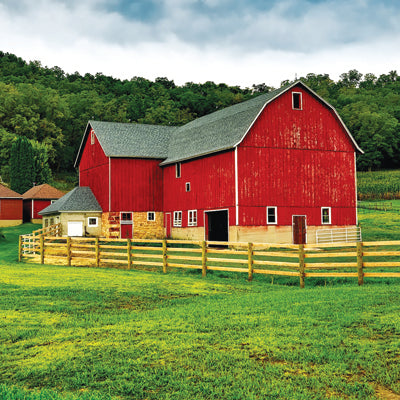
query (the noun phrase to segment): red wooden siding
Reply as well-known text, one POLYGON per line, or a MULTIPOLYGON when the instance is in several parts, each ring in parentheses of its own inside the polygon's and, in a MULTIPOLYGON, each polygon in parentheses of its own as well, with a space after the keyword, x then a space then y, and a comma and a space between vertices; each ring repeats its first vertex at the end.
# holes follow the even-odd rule
POLYGON ((89 186, 100 205, 104 211, 109 211, 109 160, 100 145, 96 136, 94 144, 91 145, 90 134, 89 132, 79 165, 80 182, 80 186, 89 186))
POLYGON ((186 227, 188 222, 187 211, 196 208, 198 217, 197 226, 204 226, 203 210, 230 209, 229 213, 230 225, 235 225, 235 184, 234 161, 234 151, 230 151, 206 157, 193 160, 181 163, 181 178, 176 178, 175 173, 175 164, 164 167, 164 212, 182 211, 182 226, 186 227), (186 192, 186 182, 190 182, 190 191, 186 192))
POLYGON ((266 206, 278 206, 278 225, 292 225, 292 215, 307 215, 307 225, 321 225, 321 207, 332 207, 332 225, 356 224, 356 201, 354 148, 344 129, 333 112, 320 101, 301 88, 296 88, 285 93, 266 107, 238 149, 239 213, 239 225, 266 225, 266 206), (292 91, 302 92, 302 110, 292 110, 292 91))
POLYGON ((0 198, 0 220, 22 220, 23 216, 23 207, 22 198, 20 199, 16 199, 0 198))
POLYGON ((42 219, 42 216, 38 214, 39 212, 51 204, 51 200, 31 199, 27 199, 23 200, 23 208, 24 222, 33 219, 42 219), (33 215, 32 212, 32 201, 33 203, 33 215))
POLYGON ((133 211, 137 212, 154 211, 162 211, 163 207, 163 187, 162 170, 159 166, 161 160, 145 159, 137 159, 111 158, 111 211, 133 211))

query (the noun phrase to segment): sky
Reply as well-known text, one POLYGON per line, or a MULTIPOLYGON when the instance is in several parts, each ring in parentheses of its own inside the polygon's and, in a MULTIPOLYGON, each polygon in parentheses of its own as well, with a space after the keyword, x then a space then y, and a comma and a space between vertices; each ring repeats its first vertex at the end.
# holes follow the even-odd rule
POLYGON ((378 76, 400 68, 400 0, 0 0, 0 50, 14 54, 28 61, 36 60, 48 67, 58 66, 67 73, 100 73, 122 79, 130 79, 137 76, 153 80, 157 77, 166 77, 179 85, 189 82, 202 83, 209 81, 245 87, 263 83, 278 88, 283 80, 304 76, 309 73, 328 74, 336 81, 342 73, 355 69, 364 74, 372 73, 378 76))

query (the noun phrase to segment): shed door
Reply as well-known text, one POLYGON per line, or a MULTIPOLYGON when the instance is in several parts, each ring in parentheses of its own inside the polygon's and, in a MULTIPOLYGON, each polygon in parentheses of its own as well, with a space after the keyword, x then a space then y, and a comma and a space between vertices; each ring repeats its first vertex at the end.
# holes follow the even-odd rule
POLYGON ((83 236, 83 222, 79 221, 68 221, 68 236, 83 236))
POLYGON ((220 211, 208 211, 205 213, 206 217, 206 240, 211 241, 224 241, 224 242, 228 241, 228 233, 229 229, 228 220, 228 210, 222 210, 220 211))
POLYGON ((296 244, 305 244, 306 242, 306 216, 294 215, 292 217, 293 243, 296 244))

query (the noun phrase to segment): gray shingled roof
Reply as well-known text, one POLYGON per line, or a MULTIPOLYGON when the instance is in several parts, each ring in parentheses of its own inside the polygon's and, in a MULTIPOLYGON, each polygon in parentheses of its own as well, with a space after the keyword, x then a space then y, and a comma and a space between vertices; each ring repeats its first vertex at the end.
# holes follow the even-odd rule
POLYGON ((88 135, 92 126, 103 150, 107 157, 118 157, 164 159, 168 156, 168 145, 172 132, 176 131, 177 127, 172 126, 152 125, 129 123, 119 123, 95 121, 90 120, 79 150, 75 165, 79 164, 80 158, 88 135))
POLYGON ((187 159, 233 148, 240 142, 248 131, 255 120, 266 104, 287 88, 282 88, 266 94, 258 96, 249 100, 223 109, 197 119, 181 127, 172 135, 168 150, 168 158, 160 164, 163 165, 180 161, 187 159))
POLYGON ((45 215, 58 213, 63 212, 102 212, 102 210, 94 195, 89 187, 76 187, 65 195, 38 213, 41 215, 45 215))
POLYGON ((304 84, 299 81, 289 85, 238 104, 231 106, 194 120, 181 127, 103 122, 95 121, 89 121, 76 161, 75 166, 79 165, 80 158, 89 133, 92 127, 107 157, 125 157, 150 158, 163 160, 160 165, 164 165, 234 148, 241 142, 262 110, 266 105, 284 92, 299 84, 303 86, 334 112, 346 130, 357 151, 362 152, 333 107, 326 102, 304 84))

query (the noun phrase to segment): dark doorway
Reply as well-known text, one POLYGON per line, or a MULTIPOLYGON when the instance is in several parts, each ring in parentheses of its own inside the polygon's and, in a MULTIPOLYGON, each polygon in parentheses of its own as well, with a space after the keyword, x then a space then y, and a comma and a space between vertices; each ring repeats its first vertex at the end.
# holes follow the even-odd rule
POLYGON ((206 240, 211 241, 221 241, 228 242, 228 210, 223 210, 221 211, 212 211, 206 212, 206 240))
POLYGON ((297 215, 293 215, 292 218, 293 239, 293 243, 296 244, 306 244, 306 216, 297 215))

